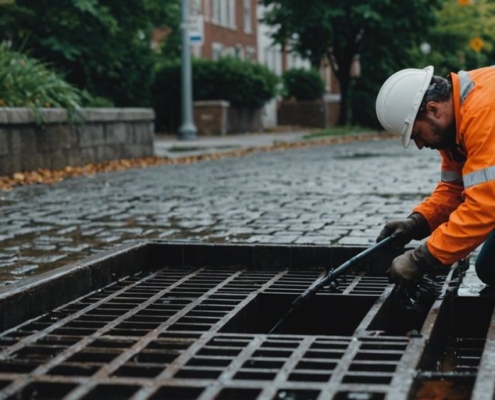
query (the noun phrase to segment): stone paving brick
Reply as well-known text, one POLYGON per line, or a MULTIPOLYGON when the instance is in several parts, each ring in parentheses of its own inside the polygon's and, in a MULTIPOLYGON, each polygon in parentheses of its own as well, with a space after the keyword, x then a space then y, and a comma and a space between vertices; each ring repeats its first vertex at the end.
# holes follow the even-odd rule
POLYGON ((67 264, 119 244, 152 239, 246 243, 284 243, 370 246, 386 220, 406 217, 414 206, 428 195, 435 186, 439 176, 440 158, 435 151, 403 150, 398 140, 347 143, 346 144, 269 153, 261 153, 239 158, 228 158, 216 161, 130 170, 68 180, 54 185, 19 187, 8 193, 0 193, 0 282, 22 279, 24 270, 30 275, 67 264), (28 255, 20 245, 26 245, 37 251, 28 255))

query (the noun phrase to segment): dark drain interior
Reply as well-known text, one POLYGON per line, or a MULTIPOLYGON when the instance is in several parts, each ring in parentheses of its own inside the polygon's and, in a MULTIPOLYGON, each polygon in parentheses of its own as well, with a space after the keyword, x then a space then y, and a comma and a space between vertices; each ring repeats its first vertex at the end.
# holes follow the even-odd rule
MULTIPOLYGON (((364 296, 318 295, 310 298, 295 309, 280 328, 276 334, 321 335, 352 335, 355 330, 376 300, 376 297, 364 296)), ((291 295, 284 295, 260 294, 235 315, 236 316, 220 331, 227 333, 268 333, 290 308, 295 297, 291 295)))
POLYGON ((451 297, 443 305, 438 317, 438 321, 430 343, 424 355, 421 365, 421 371, 413 388, 411 398, 441 398, 457 400, 466 400, 470 399, 480 363, 494 309, 494 298, 466 297, 451 297))

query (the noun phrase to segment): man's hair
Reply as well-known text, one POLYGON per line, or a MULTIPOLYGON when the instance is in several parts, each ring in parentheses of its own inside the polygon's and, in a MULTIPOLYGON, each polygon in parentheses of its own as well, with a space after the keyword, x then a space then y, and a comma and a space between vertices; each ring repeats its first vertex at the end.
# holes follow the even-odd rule
POLYGON ((440 103, 444 102, 449 100, 451 94, 452 84, 450 80, 439 76, 434 75, 431 80, 429 87, 426 91, 417 114, 417 119, 424 119, 426 116, 426 106, 428 102, 432 101, 440 103))

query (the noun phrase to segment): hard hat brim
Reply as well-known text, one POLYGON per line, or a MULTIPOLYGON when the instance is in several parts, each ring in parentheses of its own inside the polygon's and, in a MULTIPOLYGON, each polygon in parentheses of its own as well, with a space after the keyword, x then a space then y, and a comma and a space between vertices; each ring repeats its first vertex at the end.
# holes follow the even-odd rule
POLYGON ((412 123, 408 125, 405 131, 402 136, 402 143, 404 148, 408 148, 410 141, 414 124, 423 98, 430 84, 434 71, 434 67, 430 65, 424 68, 426 72, 425 78, 422 85, 421 90, 417 93, 421 97, 415 106, 413 110, 412 119, 412 123))

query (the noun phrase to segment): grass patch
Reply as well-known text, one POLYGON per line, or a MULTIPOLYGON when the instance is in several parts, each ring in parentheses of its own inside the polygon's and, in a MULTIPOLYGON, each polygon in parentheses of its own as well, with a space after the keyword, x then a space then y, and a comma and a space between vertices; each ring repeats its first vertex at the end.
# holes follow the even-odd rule
POLYGON ((170 152, 187 152, 200 150, 200 147, 178 147, 174 146, 169 149, 170 152))
POLYGON ((337 126, 321 131, 311 133, 303 137, 303 139, 308 139, 321 138, 333 136, 342 136, 361 133, 364 132, 368 132, 372 129, 359 126, 337 126))
POLYGON ((169 149, 170 152, 188 152, 201 150, 208 149, 233 149, 239 147, 235 145, 220 145, 218 146, 205 147, 195 146, 174 146, 169 149))

